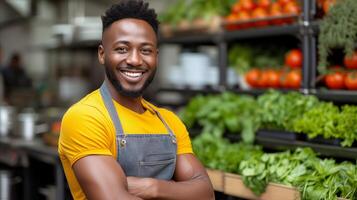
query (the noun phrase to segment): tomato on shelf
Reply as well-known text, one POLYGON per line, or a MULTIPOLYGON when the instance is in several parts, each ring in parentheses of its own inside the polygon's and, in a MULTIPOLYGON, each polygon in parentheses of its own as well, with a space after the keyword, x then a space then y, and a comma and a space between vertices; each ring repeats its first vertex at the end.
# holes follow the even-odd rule
POLYGON ((287 86, 286 84, 287 88, 297 89, 300 88, 302 79, 301 70, 291 70, 286 76, 287 86))
POLYGON ((353 72, 350 72, 346 75, 345 80, 344 82, 347 89, 352 90, 357 90, 357 72, 355 71, 351 71, 353 72))
POLYGON ((284 5, 294 0, 278 0, 277 2, 281 5, 283 6, 284 5))
POLYGON ((238 27, 234 24, 233 23, 238 19, 238 15, 234 13, 231 13, 231 14, 225 17, 226 22, 231 23, 233 24, 228 24, 224 27, 228 30, 234 30, 238 27))
POLYGON ((258 0, 257 2, 257 6, 267 10, 270 6, 271 4, 271 0, 258 0))
POLYGON ((283 8, 283 12, 287 14, 296 15, 298 15, 300 12, 300 8, 298 4, 296 2, 292 1, 287 3, 286 3, 283 8))
POLYGON ((274 19, 273 18, 272 23, 276 25, 281 25, 285 23, 284 19, 279 19, 280 16, 280 18, 285 14, 282 12, 282 8, 281 5, 277 2, 276 2, 272 4, 270 10, 269 14, 271 17, 275 17, 278 19, 274 19))
POLYGON ((345 74, 343 72, 339 71, 333 71, 325 76, 325 82, 326 86, 330 89, 344 89, 345 87, 345 74))
POLYGON ((325 14, 327 14, 331 8, 331 7, 335 5, 336 1, 337 0, 324 0, 323 4, 322 2, 322 7, 325 14))
POLYGON ((301 50, 299 49, 293 49, 289 51, 288 51, 285 56, 285 65, 290 67, 293 68, 301 68, 303 60, 303 55, 301 50))
POLYGON ((266 26, 270 23, 267 22, 269 21, 263 20, 268 17, 268 13, 267 12, 264 8, 258 7, 253 10, 251 18, 252 17, 254 19, 258 19, 260 20, 254 23, 257 26, 266 26))
POLYGON ((344 65, 347 67, 345 68, 352 69, 357 69, 357 51, 356 51, 351 55, 353 56, 347 56, 347 54, 344 58, 344 65))
POLYGON ((248 84, 253 87, 257 87, 259 86, 258 82, 260 78, 261 74, 261 71, 258 69, 254 69, 254 68, 250 70, 245 74, 245 79, 248 84))
MULTIPOLYGON (((237 19, 241 21, 248 21, 251 17, 249 12, 248 11, 244 11, 244 10, 240 12, 239 12, 237 16, 237 19)), ((235 27, 239 28, 249 28, 251 25, 251 23, 243 23, 245 24, 240 24, 235 27)))
POLYGON ((280 86, 280 72, 277 70, 269 70, 266 72, 267 76, 267 83, 268 81, 267 86, 270 87, 275 88, 279 88, 280 86))
POLYGON ((241 6, 242 10, 251 11, 256 7, 255 2, 252 0, 240 0, 239 3, 241 6))

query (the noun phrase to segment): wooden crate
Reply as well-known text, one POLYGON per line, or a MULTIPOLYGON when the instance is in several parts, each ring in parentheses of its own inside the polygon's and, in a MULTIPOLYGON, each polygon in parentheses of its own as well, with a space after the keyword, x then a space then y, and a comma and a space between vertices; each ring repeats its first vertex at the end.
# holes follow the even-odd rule
POLYGON ((267 187, 265 192, 260 196, 259 197, 254 194, 251 190, 244 185, 240 175, 233 174, 229 173, 225 173, 224 176, 224 193, 228 194, 229 195, 248 199, 271 200, 300 200, 300 195, 299 191, 295 188, 289 186, 281 185, 282 184, 269 183, 267 187))
POLYGON ((206 170, 211 181, 214 189, 216 191, 223 192, 224 186, 224 174, 223 172, 218 170, 206 169, 206 170))

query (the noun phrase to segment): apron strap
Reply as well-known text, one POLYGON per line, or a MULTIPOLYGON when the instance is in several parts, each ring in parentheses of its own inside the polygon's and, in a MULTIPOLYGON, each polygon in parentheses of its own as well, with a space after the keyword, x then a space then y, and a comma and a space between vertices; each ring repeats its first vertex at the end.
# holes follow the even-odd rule
POLYGON ((118 115, 112 100, 112 98, 107 85, 105 81, 104 81, 100 88, 100 92, 105 105, 107 110, 108 111, 113 122, 115 126, 116 135, 120 137, 124 137, 123 129, 118 115))
POLYGON ((167 130, 169 133, 169 135, 175 139, 176 138, 174 134, 173 133, 173 132, 166 122, 158 111, 151 106, 147 103, 146 104, 147 106, 153 110, 165 126, 167 130))

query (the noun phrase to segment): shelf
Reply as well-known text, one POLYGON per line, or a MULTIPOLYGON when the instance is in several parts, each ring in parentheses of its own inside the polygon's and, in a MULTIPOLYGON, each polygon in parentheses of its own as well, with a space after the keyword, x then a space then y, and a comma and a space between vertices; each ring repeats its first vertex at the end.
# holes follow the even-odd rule
MULTIPOLYGON (((238 89, 229 89, 229 91, 234 92, 238 94, 242 94, 256 96, 254 97, 264 94, 266 92, 267 92, 271 89, 273 88, 259 89, 254 88, 252 89, 244 89, 246 90, 238 89)), ((283 93, 291 92, 294 91, 299 92, 299 90, 287 89, 273 89, 279 91, 283 93)))
POLYGON ((157 90, 157 92, 173 92, 182 93, 185 95, 190 95, 203 94, 207 94, 218 93, 222 92, 222 91, 215 87, 207 87, 198 89, 187 87, 162 87, 157 90))
POLYGON ((319 99, 324 100, 331 101, 341 103, 357 103, 357 91, 339 90, 315 90, 317 91, 313 91, 309 94, 316 95, 319 99))
POLYGON ((224 39, 228 41, 235 40, 251 38, 264 37, 270 36, 287 35, 295 35, 300 33, 300 25, 296 23, 295 24, 278 26, 272 26, 261 28, 253 28, 242 30, 232 31, 228 31, 224 32, 224 39))
POLYGON ((298 147, 309 147, 311 148, 322 155, 327 156, 337 157, 340 158, 357 159, 357 148, 351 148, 331 145, 321 144, 319 144, 308 142, 296 140, 295 141, 291 140, 262 137, 258 135, 256 137, 256 143, 265 147, 271 148, 274 149, 294 149, 298 147))
POLYGON ((55 46, 51 46, 46 49, 48 50, 52 50, 56 51, 59 50, 97 50, 99 45, 102 42, 98 40, 92 40, 90 41, 79 41, 68 44, 59 45, 55 46))
POLYGON ((193 33, 189 34, 175 35, 171 37, 165 37, 161 35, 159 35, 159 44, 164 44, 168 43, 175 44, 190 44, 188 45, 197 44, 214 44, 218 42, 221 37, 222 36, 218 33, 214 34, 210 33, 193 33))

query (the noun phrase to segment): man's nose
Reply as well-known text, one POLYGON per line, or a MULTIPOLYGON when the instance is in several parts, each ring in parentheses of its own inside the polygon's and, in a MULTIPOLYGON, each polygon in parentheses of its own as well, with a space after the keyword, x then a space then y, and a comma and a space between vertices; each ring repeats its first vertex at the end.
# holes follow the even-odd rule
POLYGON ((134 66, 141 66, 143 61, 142 62, 142 58, 140 54, 139 50, 132 50, 129 54, 126 60, 127 64, 134 66))

